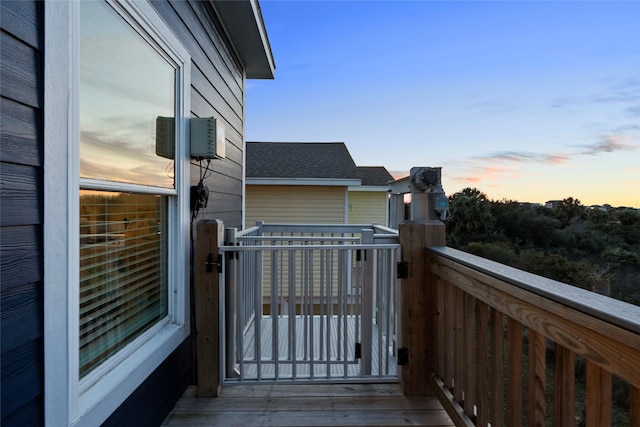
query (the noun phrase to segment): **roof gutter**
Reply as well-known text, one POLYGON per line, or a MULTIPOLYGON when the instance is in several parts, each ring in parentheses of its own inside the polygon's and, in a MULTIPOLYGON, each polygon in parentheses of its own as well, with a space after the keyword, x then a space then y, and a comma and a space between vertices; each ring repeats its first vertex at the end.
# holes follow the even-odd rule
POLYGON ((361 185, 361 179, 319 178, 269 178, 247 177, 245 181, 246 185, 294 185, 317 186, 345 186, 343 187, 357 186, 361 185))

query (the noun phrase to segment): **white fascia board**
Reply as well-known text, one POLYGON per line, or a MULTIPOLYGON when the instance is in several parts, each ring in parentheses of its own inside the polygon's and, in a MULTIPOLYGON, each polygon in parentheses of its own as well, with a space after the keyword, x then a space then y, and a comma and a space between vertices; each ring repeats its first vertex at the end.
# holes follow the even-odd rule
POLYGON ((360 179, 318 179, 296 178, 246 178, 246 185, 294 185, 299 186, 303 185, 310 186, 341 186, 345 187, 358 186, 362 183, 360 179))
POLYGON ((387 186, 350 186, 347 191, 354 192, 385 192, 385 193, 390 191, 390 188, 387 186))

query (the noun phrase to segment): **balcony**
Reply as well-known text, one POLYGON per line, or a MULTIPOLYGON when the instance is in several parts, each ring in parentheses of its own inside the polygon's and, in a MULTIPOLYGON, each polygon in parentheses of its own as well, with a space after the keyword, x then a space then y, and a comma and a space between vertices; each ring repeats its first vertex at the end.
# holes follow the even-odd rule
POLYGON ((278 382, 226 385, 220 389, 225 376, 220 360, 221 328, 212 322, 222 319, 218 312, 219 302, 219 274, 206 273, 209 248, 217 248, 222 224, 199 224, 197 264, 199 289, 197 312, 198 360, 198 386, 188 390, 167 419, 165 425, 195 425, 199 423, 221 425, 274 425, 418 425, 501 426, 640 425, 640 308, 632 305, 515 269, 444 246, 444 225, 438 221, 425 221, 420 223, 404 223, 399 228, 399 241, 406 272, 399 285, 400 303, 396 309, 398 348, 405 349, 407 364, 399 366, 398 381, 321 384, 291 382, 280 386, 278 382), (195 396, 221 396, 215 400, 195 396))

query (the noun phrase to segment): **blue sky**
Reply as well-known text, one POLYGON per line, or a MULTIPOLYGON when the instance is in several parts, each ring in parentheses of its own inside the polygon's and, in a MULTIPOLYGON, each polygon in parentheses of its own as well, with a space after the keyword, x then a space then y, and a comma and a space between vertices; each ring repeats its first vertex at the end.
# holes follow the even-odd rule
POLYGON ((443 186, 449 195, 468 186, 479 188, 491 198, 534 202, 575 197, 584 203, 640 207, 640 1, 291 1, 261 0, 261 7, 277 67, 275 80, 252 80, 247 82, 246 138, 250 141, 343 141, 359 166, 385 166, 390 172, 408 172, 412 166, 443 166, 443 186))

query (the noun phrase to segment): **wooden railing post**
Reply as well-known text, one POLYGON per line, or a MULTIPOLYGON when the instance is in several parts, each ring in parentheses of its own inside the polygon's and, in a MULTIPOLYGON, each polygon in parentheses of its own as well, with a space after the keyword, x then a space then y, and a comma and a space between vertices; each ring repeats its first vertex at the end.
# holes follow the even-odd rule
POLYGON ((433 368, 435 332, 435 276, 431 274, 426 263, 426 257, 425 248, 431 246, 445 246, 445 225, 440 221, 407 222, 400 224, 399 230, 402 258, 408 264, 408 277, 401 282, 400 325, 401 346, 408 350, 408 364, 400 367, 400 377, 402 389, 405 395, 424 395, 433 394, 428 384, 429 370, 433 368))
POLYGON ((222 244, 224 226, 221 220, 204 220, 197 223, 197 243, 195 269, 195 323, 197 378, 197 397, 217 397, 220 389, 220 368, 219 345, 220 330, 219 313, 219 294, 220 266, 218 262, 218 247, 222 244))

